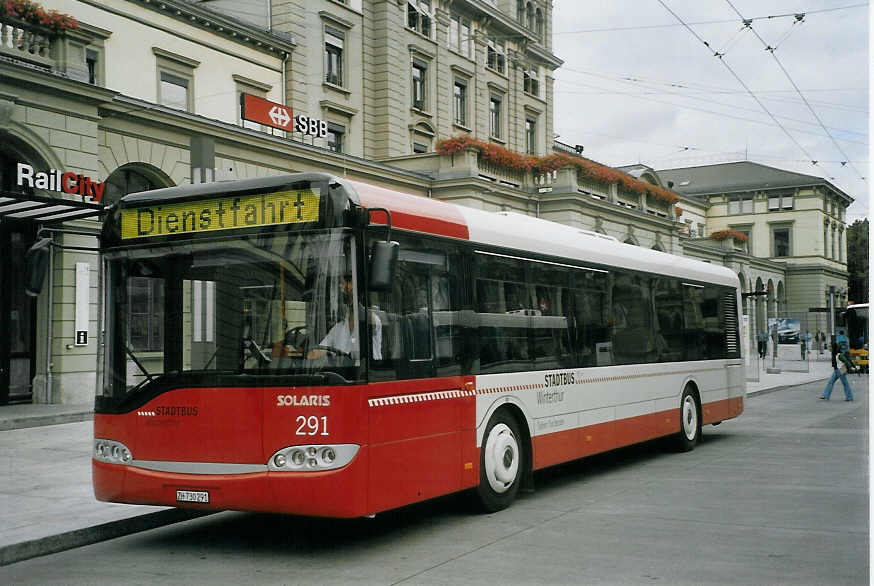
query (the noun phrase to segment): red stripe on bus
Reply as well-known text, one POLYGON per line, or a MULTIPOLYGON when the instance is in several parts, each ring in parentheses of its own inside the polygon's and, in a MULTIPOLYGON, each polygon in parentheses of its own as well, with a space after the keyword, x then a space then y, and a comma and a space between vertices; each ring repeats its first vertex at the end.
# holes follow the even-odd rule
MULTIPOLYGON (((680 432, 680 408, 612 421, 532 437, 533 469, 540 469, 571 460, 585 457, 680 432)), ((743 397, 738 397, 709 403, 702 405, 702 423, 707 424, 738 416, 743 410, 743 397)))
MULTIPOLYGON (((385 208, 390 210, 392 227, 465 240, 469 240, 469 232, 466 222, 454 205, 424 197, 407 194, 360 182, 351 182, 360 198, 361 205, 365 208, 385 208)), ((384 214, 374 212, 371 221, 375 224, 385 224, 384 214)))

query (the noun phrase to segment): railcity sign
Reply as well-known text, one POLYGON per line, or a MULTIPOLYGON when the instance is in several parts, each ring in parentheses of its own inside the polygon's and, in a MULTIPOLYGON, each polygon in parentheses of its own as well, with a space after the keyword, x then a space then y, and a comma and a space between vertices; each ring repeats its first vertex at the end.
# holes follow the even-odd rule
POLYGON ((16 183, 19 187, 26 187, 59 192, 80 196, 84 199, 89 198, 95 202, 100 202, 103 196, 105 188, 105 182, 93 181, 90 177, 68 171, 51 169, 46 172, 37 172, 32 165, 17 162, 16 183))

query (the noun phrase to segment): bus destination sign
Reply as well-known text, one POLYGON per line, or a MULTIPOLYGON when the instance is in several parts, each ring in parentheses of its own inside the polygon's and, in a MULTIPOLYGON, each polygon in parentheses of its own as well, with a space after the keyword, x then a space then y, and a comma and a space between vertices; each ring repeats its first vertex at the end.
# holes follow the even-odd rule
POLYGON ((318 189, 305 189, 242 196, 214 198, 208 200, 159 205, 143 206, 121 210, 121 239, 150 237, 186 233, 199 233, 229 229, 312 222, 319 220, 319 205, 320 195, 318 189))

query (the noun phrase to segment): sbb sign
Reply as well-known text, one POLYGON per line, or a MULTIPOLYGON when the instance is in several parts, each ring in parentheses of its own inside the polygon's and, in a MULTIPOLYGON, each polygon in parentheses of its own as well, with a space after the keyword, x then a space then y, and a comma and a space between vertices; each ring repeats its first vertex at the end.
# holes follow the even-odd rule
POLYGON ((311 136, 317 138, 324 138, 327 134, 327 122, 303 115, 294 116, 290 107, 267 100, 250 94, 241 93, 241 117, 245 120, 262 124, 290 132, 298 132, 306 136, 311 136))

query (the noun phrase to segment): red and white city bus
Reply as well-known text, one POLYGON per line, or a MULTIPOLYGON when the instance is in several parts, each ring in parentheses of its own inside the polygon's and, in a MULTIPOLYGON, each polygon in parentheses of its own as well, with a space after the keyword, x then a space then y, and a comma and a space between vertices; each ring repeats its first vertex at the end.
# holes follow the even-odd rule
POLYGON ((662 436, 674 436, 680 449, 691 450, 700 438, 702 424, 717 424, 742 413, 746 393, 739 335, 739 282, 729 269, 620 243, 605 236, 517 214, 485 212, 317 173, 166 188, 126 196, 110 211, 102 236, 105 285, 102 362, 94 419, 93 484, 101 501, 343 517, 364 516, 456 491, 473 488, 487 511, 508 506, 534 470, 662 436))

